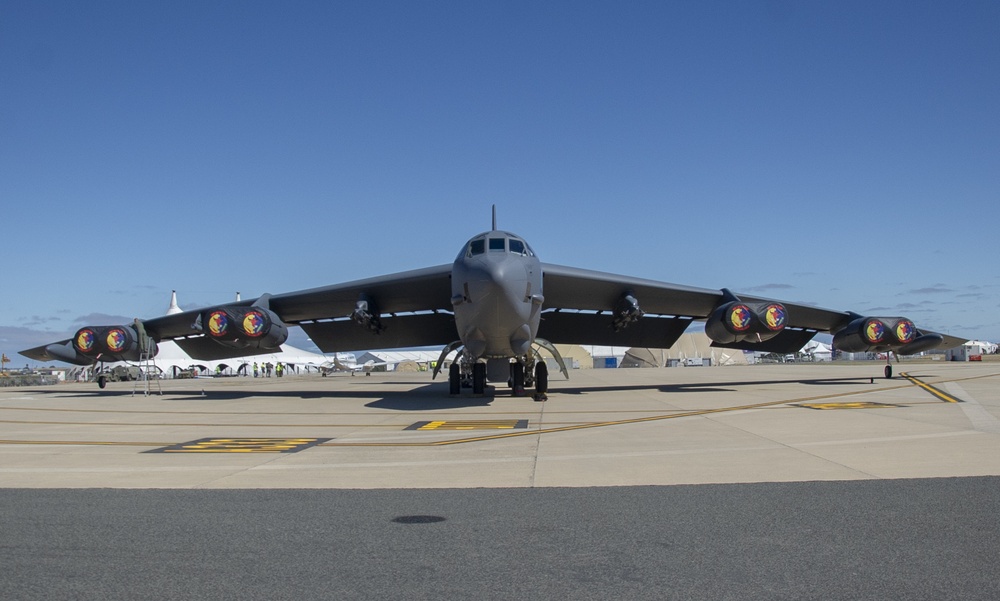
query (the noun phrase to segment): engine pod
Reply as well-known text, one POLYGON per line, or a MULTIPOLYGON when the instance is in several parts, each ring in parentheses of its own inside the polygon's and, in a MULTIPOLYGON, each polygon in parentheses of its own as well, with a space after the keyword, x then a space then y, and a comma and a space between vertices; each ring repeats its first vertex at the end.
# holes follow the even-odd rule
POLYGON ((782 331, 787 323, 787 310, 779 303, 746 303, 739 301, 732 301, 717 308, 706 322, 706 334, 715 342, 721 344, 733 344, 745 341, 758 342, 769 340, 782 331))
MULTIPOLYGON (((78 353, 93 360, 114 361, 122 360, 127 361, 138 361, 141 357, 141 351, 138 334, 133 326, 88 326, 77 331, 72 342, 74 350, 78 353)), ((155 343, 150 339, 152 347, 152 355, 156 355, 157 349, 155 343)))
POLYGON ((835 349, 847 352, 860 352, 894 350, 900 349, 916 340, 918 336, 918 330, 912 321, 904 317, 862 317, 853 321, 841 330, 835 333, 833 343, 835 349))
POLYGON ((236 348, 254 347, 261 348, 277 348, 288 339, 287 326, 270 310, 259 307, 238 307, 226 306, 205 311, 201 317, 202 329, 208 337, 222 344, 236 348))

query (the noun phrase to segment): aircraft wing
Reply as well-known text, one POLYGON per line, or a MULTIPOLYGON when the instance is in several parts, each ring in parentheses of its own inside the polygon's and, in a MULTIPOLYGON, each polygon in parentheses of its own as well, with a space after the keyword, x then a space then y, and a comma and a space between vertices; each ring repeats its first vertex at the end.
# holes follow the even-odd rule
MULTIPOLYGON (((723 300, 725 294, 720 290, 706 289, 550 264, 543 264, 545 308, 537 336, 554 343, 669 348, 677 341, 692 321, 707 318, 723 300), (645 315, 637 322, 616 332, 612 325, 613 313, 625 293, 634 296, 645 315)), ((745 347, 768 352, 794 352, 801 348, 818 332, 840 329, 852 320, 851 313, 780 301, 788 313, 786 329, 773 339, 745 347)), ((745 302, 766 302, 775 300, 749 295, 736 294, 745 302)), ((741 344, 725 345, 729 348, 743 348, 741 344)))
POLYGON ((90 365, 90 360, 84 362, 78 359, 75 351, 72 347, 72 339, 66 339, 57 342, 18 352, 20 354, 33 360, 42 361, 49 361, 58 360, 80 365, 90 365))
MULTIPOLYGON (((451 264, 438 266, 271 296, 266 299, 267 307, 287 325, 299 325, 323 352, 330 352, 447 344, 459 338, 452 313, 450 277, 451 264), (376 313, 382 314, 383 331, 378 333, 360 326, 349 318, 357 303, 362 296, 369 300, 376 313)), ((265 353, 266 349, 225 347, 203 335, 194 325, 204 311, 216 307, 250 307, 262 297, 206 307, 141 321, 147 333, 156 341, 175 340, 182 349, 195 359, 214 360, 265 353)), ((81 364, 91 364, 91 360, 78 356, 69 339, 24 351, 23 355, 40 361, 59 360, 81 364)))

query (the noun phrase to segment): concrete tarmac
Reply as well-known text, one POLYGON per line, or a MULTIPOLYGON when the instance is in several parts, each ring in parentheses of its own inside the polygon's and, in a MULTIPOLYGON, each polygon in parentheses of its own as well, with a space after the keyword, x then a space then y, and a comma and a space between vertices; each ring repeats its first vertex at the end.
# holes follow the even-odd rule
POLYGON ((895 368, 911 377, 881 378, 878 364, 804 365, 573 371, 569 381, 553 376, 548 402, 510 396, 507 388, 497 388, 483 398, 447 396, 447 385, 423 373, 328 377, 234 378, 163 381, 161 394, 132 394, 133 383, 112 383, 103 392, 91 383, 0 390, 0 487, 227 488, 415 488, 616 486, 909 478, 1000 475, 1000 364, 904 363, 895 368))
POLYGON ((291 599, 308 598, 505 599, 997 599, 1000 595, 994 558, 1000 555, 1000 366, 993 364, 902 363, 906 378, 881 379, 879 364, 575 371, 568 382, 554 376, 549 402, 509 397, 505 388, 483 398, 448 398, 446 384, 430 381, 428 374, 165 381, 162 395, 132 395, 132 383, 118 383, 101 392, 92 383, 0 390, 0 599, 291 599))

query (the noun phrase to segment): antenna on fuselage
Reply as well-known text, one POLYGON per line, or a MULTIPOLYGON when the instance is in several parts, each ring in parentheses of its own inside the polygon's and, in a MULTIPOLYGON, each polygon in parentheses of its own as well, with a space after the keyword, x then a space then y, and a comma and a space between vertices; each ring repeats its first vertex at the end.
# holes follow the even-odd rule
POLYGON ((493 231, 497 230, 496 210, 496 206, 494 203, 492 206, 492 229, 493 231))

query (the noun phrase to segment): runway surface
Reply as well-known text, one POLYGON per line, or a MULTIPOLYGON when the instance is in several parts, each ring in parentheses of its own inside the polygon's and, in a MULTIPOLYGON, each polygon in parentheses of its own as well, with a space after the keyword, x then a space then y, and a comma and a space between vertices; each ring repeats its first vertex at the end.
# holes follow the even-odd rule
POLYGON ((548 403, 508 397, 504 388, 484 398, 448 398, 445 383, 431 383, 428 374, 378 374, 368 377, 163 381, 163 395, 131 396, 132 384, 112 384, 105 392, 81 383, 0 392, 0 598, 231 599, 380 598, 767 599, 996 599, 1000 594, 993 563, 999 552, 1000 365, 902 363, 908 378, 881 379, 878 365, 816 365, 576 371, 568 382, 554 377, 548 403))

